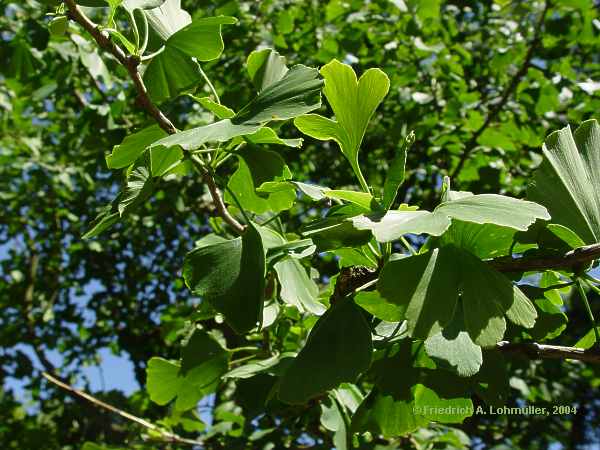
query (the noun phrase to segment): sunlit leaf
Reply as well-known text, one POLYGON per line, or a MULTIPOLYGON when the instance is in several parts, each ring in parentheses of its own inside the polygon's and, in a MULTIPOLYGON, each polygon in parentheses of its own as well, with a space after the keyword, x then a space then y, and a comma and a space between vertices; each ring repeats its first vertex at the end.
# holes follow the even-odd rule
POLYGON ((386 74, 378 69, 369 69, 358 80, 353 69, 349 66, 334 60, 321 68, 321 73, 325 79, 325 86, 323 91, 335 115, 335 120, 328 119, 322 116, 314 114, 298 117, 294 122, 297 128, 305 134, 320 140, 335 140, 350 163, 362 185, 364 179, 360 170, 358 156, 360 147, 369 122, 376 108, 386 95, 389 89, 389 80, 386 74))
POLYGON ((549 135, 543 147, 544 160, 539 168, 534 174, 534 179, 528 190, 528 197, 546 206, 552 216, 553 222, 563 225, 574 231, 587 244, 600 243, 600 194, 598 187, 600 180, 600 127, 596 120, 589 120, 581 124, 573 134, 568 126, 549 135))

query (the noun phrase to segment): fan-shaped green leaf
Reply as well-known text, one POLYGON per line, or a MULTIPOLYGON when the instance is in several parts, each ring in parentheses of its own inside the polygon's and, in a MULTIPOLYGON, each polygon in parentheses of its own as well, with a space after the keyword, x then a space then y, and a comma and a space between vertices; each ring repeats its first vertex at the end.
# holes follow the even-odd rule
POLYGON ((277 262, 274 267, 281 286, 280 295, 281 299, 286 303, 295 306, 299 311, 304 312, 308 311, 313 314, 320 315, 325 311, 325 307, 317 300, 319 292, 318 286, 308 275, 305 269, 297 259, 288 259, 277 262))
POLYGON ((350 300, 343 300, 331 307, 315 324, 310 334, 306 344, 281 379, 279 390, 279 398, 286 403, 300 404, 345 382, 354 382, 358 375, 368 369, 371 361, 372 346, 370 329, 359 308, 350 300))
POLYGON ((156 357, 150 359, 146 370, 147 376, 147 387, 151 400, 160 405, 164 405, 176 399, 175 410, 183 411, 194 408, 200 399, 214 390, 218 382, 227 370, 229 355, 217 342, 204 331, 196 331, 183 350, 183 364, 176 363, 156 357))
POLYGON ((170 49, 177 49, 187 55, 195 58, 200 61, 209 61, 218 58, 224 49, 224 45, 221 34, 221 26, 234 24, 238 21, 233 17, 221 16, 196 19, 170 36, 166 42, 166 52, 170 49))
POLYGON ((295 65, 280 79, 267 86, 249 103, 240 110, 231 121, 238 124, 263 124, 270 121, 278 121, 290 119, 306 113, 318 108, 321 104, 320 90, 323 82, 319 77, 316 69, 300 65, 295 65))
POLYGON ((248 57, 246 66, 249 76, 258 91, 261 91, 269 86, 282 79, 288 71, 285 58, 279 55, 279 53, 271 49, 264 49, 252 52, 248 57))
POLYGON ((384 266, 378 282, 378 289, 383 297, 406 308, 405 316, 407 320, 410 336, 426 339, 446 327, 454 315, 457 300, 460 294, 463 303, 464 327, 474 342, 481 346, 491 346, 502 339, 506 328, 505 315, 513 322, 528 328, 532 327, 537 316, 535 309, 527 297, 503 275, 497 272, 472 255, 458 248, 451 246, 435 249, 426 253, 390 262, 384 266))
POLYGON ((151 60, 146 67, 142 75, 150 96, 153 101, 158 103, 176 96, 185 91, 189 91, 199 83, 202 77, 198 64, 193 58, 202 61, 209 61, 218 58, 222 52, 224 47, 221 32, 221 26, 227 24, 233 24, 237 22, 236 18, 224 16, 210 17, 192 20, 189 14, 181 8, 180 0, 167 0, 158 7, 141 11, 147 16, 150 32, 150 50, 158 53, 151 60))
POLYGON ((554 222, 570 228, 588 244, 600 242, 600 178, 600 127, 595 119, 581 123, 573 135, 569 126, 549 135, 542 149, 544 157, 542 164, 534 174, 534 180, 528 190, 528 197, 546 206, 550 212, 554 222))
MULTIPOLYGON (((270 85, 232 118, 223 120, 207 125, 180 132, 160 140, 152 145, 163 145, 167 147, 177 145, 185 149, 196 149, 208 142, 224 142, 238 136, 251 135, 259 131, 267 122, 285 120, 318 108, 320 104, 320 88, 323 82, 318 77, 318 71, 304 66, 294 66, 278 81, 270 85)), ((284 145, 295 145, 297 141, 286 141, 284 145)))
POLYGON ((195 295, 201 296, 210 302, 216 310, 223 313, 228 323, 239 333, 244 333, 257 326, 262 317, 263 302, 265 279, 265 254, 260 234, 252 224, 248 225, 242 237, 228 241, 200 247, 187 254, 184 261, 183 276, 187 285, 195 295))
POLYGON ((121 144, 114 146, 111 154, 106 156, 107 168, 117 169, 126 167, 134 163, 149 145, 167 135, 158 125, 153 125, 128 136, 123 140, 121 144))
POLYGON ((166 0, 122 0, 122 6, 127 9, 131 11, 135 9, 153 9, 158 7, 165 3, 166 0))
POLYGON ((375 110, 388 92, 390 83, 386 74, 378 69, 369 69, 358 80, 354 71, 349 65, 343 64, 335 59, 321 68, 321 73, 325 79, 325 86, 323 91, 335 115, 335 120, 328 119, 322 116, 314 114, 299 117, 293 122, 301 132, 320 140, 335 140, 350 163, 363 188, 366 188, 364 178, 360 170, 358 159, 359 150, 369 122, 375 110))
POLYGON ((436 361, 441 361, 452 368, 459 376, 466 377, 473 375, 478 372, 482 362, 482 352, 480 347, 474 343, 465 329, 463 318, 461 302, 459 302, 456 312, 451 322, 440 332, 429 337, 425 342, 425 348, 428 355, 436 361))
POLYGON ((363 291, 355 295, 355 303, 374 316, 382 320, 390 322, 398 322, 404 319, 404 310, 401 306, 389 302, 376 291, 369 291, 367 292, 363 291))
MULTIPOLYGON (((237 153, 239 161, 239 167, 229 180, 228 187, 244 209, 260 214, 270 211, 276 212, 288 209, 292 206, 296 198, 295 189, 290 185, 287 189, 267 194, 257 194, 256 189, 265 182, 272 181, 281 181, 291 178, 291 174, 282 157, 278 153, 253 147, 246 147, 237 153)), ((225 192, 225 201, 235 203, 229 191, 225 192)))
POLYGON ((437 236, 441 235, 450 225, 450 220, 445 215, 432 213, 428 211, 414 210, 392 210, 385 213, 377 213, 369 215, 362 215, 352 218, 352 222, 354 227, 359 230, 370 230, 373 234, 376 240, 380 242, 390 242, 395 240, 406 234, 427 234, 437 236))
POLYGON ((469 195, 442 203, 436 208, 434 213, 440 213, 454 219, 481 224, 489 223, 521 230, 525 230, 538 219, 549 220, 550 216, 544 207, 536 203, 494 194, 481 194, 479 195, 469 195))

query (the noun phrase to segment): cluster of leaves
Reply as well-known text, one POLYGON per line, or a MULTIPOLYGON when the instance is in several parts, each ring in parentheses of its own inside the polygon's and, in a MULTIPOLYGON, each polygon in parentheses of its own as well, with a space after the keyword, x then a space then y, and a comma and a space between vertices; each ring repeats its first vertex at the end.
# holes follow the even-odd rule
MULTIPOLYGON (((120 192, 80 236, 97 240, 74 244, 102 253, 109 244, 102 233, 118 236, 115 246, 126 245, 132 233, 145 234, 130 223, 145 221, 146 228, 163 227, 154 216, 177 223, 167 226, 183 252, 195 240, 183 261, 183 280, 193 296, 189 301, 171 301, 183 292, 176 260, 159 274, 138 268, 139 273, 166 283, 154 305, 146 302, 140 321, 159 311, 171 332, 166 339, 172 347, 163 351, 159 342, 136 342, 130 349, 145 354, 139 369, 152 402, 171 406, 159 425, 197 435, 203 426, 194 410, 202 399, 213 395, 216 405, 212 412, 216 424, 199 435, 208 443, 251 442, 258 448, 277 441, 292 446, 306 429, 321 444, 343 448, 375 446, 381 438, 391 449, 403 444, 400 437, 413 432, 415 440, 454 448, 467 445, 468 439, 456 430, 433 424, 428 435, 418 435, 429 423, 460 424, 473 413, 474 401, 499 406, 509 397, 508 368, 495 346, 501 339, 543 341, 559 337, 567 324, 561 294, 576 284, 587 305, 585 289, 594 288, 586 266, 576 270, 544 271, 536 287, 514 283, 533 273, 500 273, 487 263, 490 258, 557 254, 600 241, 600 215, 598 147, 600 128, 595 121, 584 122, 573 135, 568 127, 547 137, 542 160, 525 201, 502 195, 453 191, 448 179, 419 205, 407 204, 406 188, 416 171, 404 168, 421 145, 413 134, 391 136, 393 155, 381 174, 360 163, 359 153, 374 130, 367 126, 398 76, 396 71, 369 68, 359 78, 351 66, 330 58, 319 70, 299 64, 289 67, 281 55, 270 48, 251 52, 244 65, 255 93, 241 95, 242 102, 227 103, 228 89, 220 96, 200 64, 217 59, 223 50, 221 26, 237 22, 228 15, 193 18, 175 1, 78 2, 105 21, 104 31, 140 62, 150 99, 176 118, 177 102, 185 98, 180 114, 201 110, 203 118, 171 136, 154 123, 126 135, 105 159, 109 169, 124 169, 125 181, 120 192), (318 141, 334 141, 339 150, 312 142, 312 148, 326 149, 333 168, 348 162, 354 178, 330 188, 315 183, 309 172, 295 171, 281 154, 304 143, 291 124, 301 133, 318 141), (201 227, 191 225, 179 236, 189 210, 172 199, 194 205, 195 188, 207 175, 221 184, 230 213, 245 225, 240 237, 222 218, 213 217, 201 227), (321 107, 321 89, 332 112, 311 113, 321 107), (337 262, 334 272, 324 266, 328 258, 337 262), (157 216, 156 202, 171 207, 157 216), (182 338, 180 359, 175 345, 182 338), (195 94, 203 82, 206 94, 195 94), (355 286, 354 278, 369 280, 355 286)), ((74 55, 62 36, 56 38, 57 51, 84 64, 104 92, 111 76, 92 44, 74 32, 71 38, 81 53, 74 55)), ((488 129, 477 138, 481 146, 506 147, 508 131, 488 129)), ((72 32, 60 5, 50 27, 57 36, 72 32)), ((300 13, 298 7, 280 15, 277 27, 285 28, 300 13)), ((331 21, 343 13, 345 6, 332 1, 326 9, 331 21)), ((587 327, 579 346, 593 346, 597 334, 587 327)), ((83 166, 74 176, 88 177, 100 168, 83 166)), ((470 168, 481 171, 490 162, 488 154, 470 168)), ((23 274, 15 292, 36 280, 23 274)), ((10 62, 22 71, 22 58, 13 51, 10 62)), ((111 109, 130 100, 125 95, 111 103, 111 109)), ((477 128, 478 119, 470 117, 466 131, 477 128)), ((428 22, 427 8, 421 8, 418 20, 428 22)), ((111 259, 89 269, 96 275, 111 259)), ((35 254, 36 242, 27 242, 30 256, 35 254)), ((326 173, 318 181, 336 181, 326 173)), ((147 242, 160 247, 161 238, 147 242)), ((443 143, 451 151, 453 138, 443 143)), ((110 270, 103 285, 111 285, 110 270)))

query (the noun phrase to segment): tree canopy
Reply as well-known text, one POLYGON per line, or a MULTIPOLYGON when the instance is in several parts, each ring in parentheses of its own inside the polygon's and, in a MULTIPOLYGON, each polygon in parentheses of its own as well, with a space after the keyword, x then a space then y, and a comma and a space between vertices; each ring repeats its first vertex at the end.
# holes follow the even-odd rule
POLYGON ((600 126, 596 120, 600 104, 600 13, 594 0, 496 1, 335 0, 219 1, 153 0, 2 0, 0 95, 0 349, 0 440, 4 448, 114 450, 129 448, 279 449, 584 448, 599 441, 600 403, 595 394, 600 381, 600 305, 600 126), (139 389, 93 389, 83 369, 100 366, 107 351, 131 361, 133 372, 105 371, 114 387, 133 377, 139 389))

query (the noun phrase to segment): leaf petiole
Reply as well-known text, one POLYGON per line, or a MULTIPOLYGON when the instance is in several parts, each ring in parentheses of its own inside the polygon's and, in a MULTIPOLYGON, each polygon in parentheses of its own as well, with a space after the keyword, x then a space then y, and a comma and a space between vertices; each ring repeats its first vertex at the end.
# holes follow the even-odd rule
POLYGON ((600 345, 600 334, 588 300, 587 295, 583 287, 583 281, 581 278, 577 278, 577 285, 579 293, 584 303, 588 316, 593 327, 597 345, 600 345))

